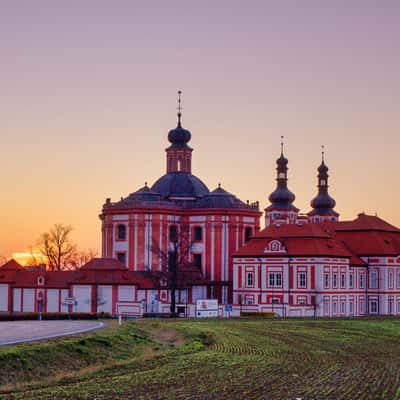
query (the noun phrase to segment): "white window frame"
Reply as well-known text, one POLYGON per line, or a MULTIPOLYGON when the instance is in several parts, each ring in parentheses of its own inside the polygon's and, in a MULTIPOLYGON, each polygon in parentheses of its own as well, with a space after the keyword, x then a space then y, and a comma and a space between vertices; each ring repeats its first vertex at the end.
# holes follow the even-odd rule
POLYGON ((330 286, 329 287, 330 283, 330 275, 329 273, 325 273, 324 276, 324 288, 329 288, 330 286))
POLYGON ((359 280, 359 288, 364 289, 365 287, 365 275, 363 272, 361 275, 360 273, 359 280))
POLYGON ((307 288, 307 273, 305 272, 299 272, 298 277, 298 288, 307 288), (304 276, 304 280, 302 279, 304 276))
POLYGON ((254 272, 250 271, 247 271, 246 274, 246 287, 254 287, 255 285, 255 279, 254 272), (251 278, 251 279, 248 278, 252 277, 251 278), (252 281, 251 282, 251 283, 248 282, 252 281))
POLYGON ((378 287, 378 276, 377 271, 371 271, 370 276, 370 288, 373 289, 377 289, 378 287))

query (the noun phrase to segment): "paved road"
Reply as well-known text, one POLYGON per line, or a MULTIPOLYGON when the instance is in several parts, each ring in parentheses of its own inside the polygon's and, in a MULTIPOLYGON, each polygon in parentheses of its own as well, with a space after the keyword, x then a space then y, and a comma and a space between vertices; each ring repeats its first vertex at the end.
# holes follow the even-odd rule
POLYGON ((19 343, 51 338, 79 333, 86 332, 100 328, 104 326, 103 322, 95 321, 77 321, 67 320, 65 321, 14 321, 0 322, 0 346, 19 343))

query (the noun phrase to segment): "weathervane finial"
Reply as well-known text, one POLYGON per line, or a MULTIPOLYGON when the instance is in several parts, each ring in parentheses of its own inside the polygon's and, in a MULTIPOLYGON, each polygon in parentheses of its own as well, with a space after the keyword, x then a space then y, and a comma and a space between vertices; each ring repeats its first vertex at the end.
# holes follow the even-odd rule
POLYGON ((325 147, 323 144, 321 147, 322 159, 323 164, 324 162, 325 151, 325 147))
POLYGON ((181 96, 182 92, 180 89, 178 92, 178 109, 177 107, 178 111, 178 127, 181 127, 181 120, 182 112, 181 114, 182 109, 181 104, 181 96))
POLYGON ((281 155, 283 155, 284 144, 283 139, 284 141, 284 137, 282 134, 281 139, 281 155))

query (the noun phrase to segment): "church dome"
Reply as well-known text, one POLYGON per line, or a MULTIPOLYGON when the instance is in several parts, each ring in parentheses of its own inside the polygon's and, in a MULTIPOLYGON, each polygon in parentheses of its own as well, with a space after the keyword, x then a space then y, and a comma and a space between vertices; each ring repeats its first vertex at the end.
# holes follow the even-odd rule
POLYGON ((186 145, 191 139, 191 134, 189 130, 182 128, 182 127, 179 121, 177 128, 176 126, 176 128, 169 131, 168 135, 168 139, 172 146, 182 147, 186 145))
POLYGON ((191 197, 198 198, 203 196, 209 193, 209 189, 207 187, 200 179, 193 175, 188 173, 182 172, 171 172, 166 174, 157 180, 152 187, 151 190, 160 194, 164 197, 191 197))
POLYGON ((269 197, 269 201, 271 202, 271 206, 275 208, 280 208, 284 209, 293 207, 292 206, 292 204, 295 200, 295 196, 290 190, 285 187, 278 187, 275 191, 271 193, 269 197))
POLYGON ((314 210, 318 210, 319 214, 328 213, 332 211, 332 210, 336 205, 336 201, 327 193, 319 193, 311 202, 311 206, 314 210))
POLYGON ((318 168, 318 172, 321 174, 324 173, 326 174, 329 170, 329 169, 326 164, 325 164, 323 160, 321 164, 318 168))
POLYGON ((284 158, 283 152, 281 155, 276 161, 278 168, 281 166, 287 166, 288 164, 288 160, 285 156, 284 158))

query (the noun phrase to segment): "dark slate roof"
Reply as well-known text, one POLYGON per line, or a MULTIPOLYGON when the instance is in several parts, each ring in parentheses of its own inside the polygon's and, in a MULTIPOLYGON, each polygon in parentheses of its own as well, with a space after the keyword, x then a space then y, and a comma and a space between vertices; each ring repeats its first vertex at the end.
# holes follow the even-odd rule
POLYGON ((125 199, 124 200, 129 202, 129 201, 150 202, 158 202, 162 199, 162 195, 161 194, 156 192, 149 188, 146 183, 146 185, 145 186, 133 193, 132 193, 125 199))
POLYGON ((209 189, 207 187, 200 179, 193 175, 188 173, 182 172, 172 172, 163 176, 156 181, 152 187, 151 190, 160 194, 165 197, 192 197, 199 198, 209 193, 209 189))
POLYGON ((79 269, 82 270, 127 270, 127 268, 119 261, 115 259, 111 258, 93 258, 83 266, 79 269))
POLYGON ((200 199, 197 205, 198 208, 241 208, 246 209, 251 206, 242 201, 232 194, 228 192, 219 186, 219 187, 203 197, 204 198, 200 199))

